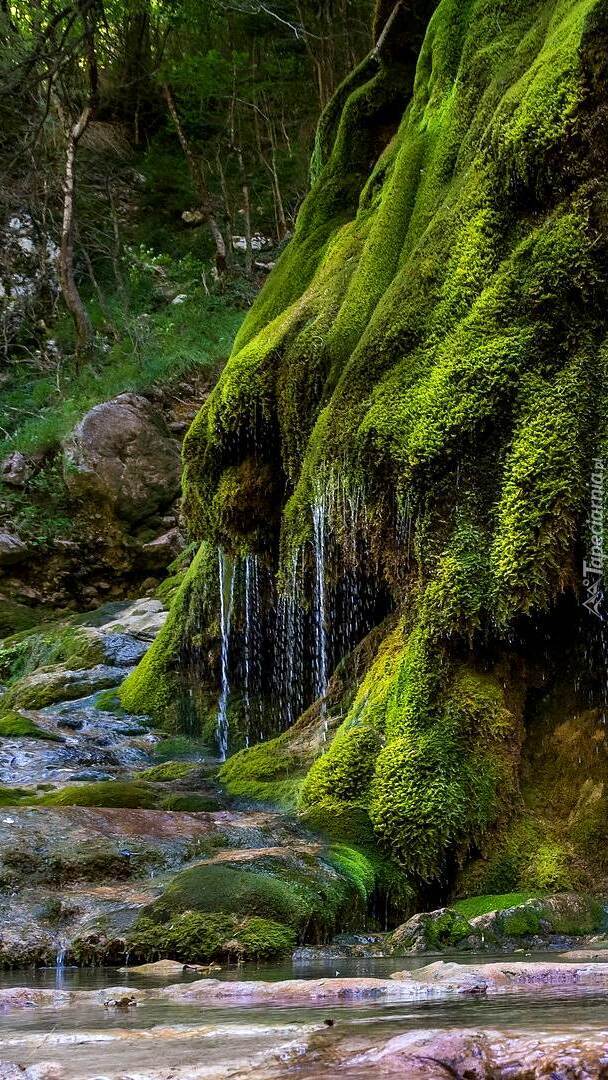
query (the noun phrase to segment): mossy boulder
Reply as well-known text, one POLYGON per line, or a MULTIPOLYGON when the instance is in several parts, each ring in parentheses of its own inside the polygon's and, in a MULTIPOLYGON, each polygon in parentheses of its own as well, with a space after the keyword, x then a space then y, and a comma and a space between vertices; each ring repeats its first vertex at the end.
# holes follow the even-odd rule
POLYGON ((473 932, 471 925, 460 913, 450 908, 443 908, 433 912, 416 914, 391 934, 386 945, 387 951, 392 955, 431 951, 434 952, 463 947, 473 932))
POLYGON ((292 950, 296 943, 296 935, 292 929, 275 921, 255 916, 240 918, 219 912, 185 911, 168 922, 161 924, 143 916, 138 920, 129 935, 128 942, 129 955, 142 959, 163 956, 182 961, 195 963, 224 958, 243 960, 257 960, 274 958, 292 950))
POLYGON ((140 782, 115 780, 73 784, 49 792, 34 799, 37 806, 83 806, 157 809, 159 804, 158 790, 152 785, 140 782))
POLYGON ((448 907, 417 914, 391 934, 386 943, 387 952, 394 955, 422 952, 455 951, 489 949, 512 949, 524 942, 536 948, 547 947, 560 940, 594 934, 606 927, 608 919, 605 905, 593 897, 575 894, 562 894, 544 897, 529 897, 524 894, 506 894, 497 896, 472 897, 448 907))
POLYGON ((60 736, 37 725, 32 718, 13 710, 4 715, 0 716, 0 738, 18 738, 25 737, 57 742, 63 741, 60 736))
POLYGON ((150 917, 161 924, 184 911, 220 912, 241 917, 255 916, 278 922, 291 928, 301 937, 309 941, 326 941, 339 929, 357 929, 365 921, 367 906, 375 887, 375 868, 364 855, 342 845, 319 851, 300 846, 286 852, 237 852, 232 859, 229 851, 182 871, 175 876, 149 911, 150 917))
POLYGON ((531 899, 519 904, 472 918, 470 923, 475 933, 483 936, 485 941, 503 942, 511 938, 534 937, 547 938, 553 936, 578 937, 593 934, 605 928, 608 921, 605 906, 598 900, 592 897, 573 894, 562 894, 543 898, 531 899))
POLYGON ((22 709, 27 710, 39 710, 56 703, 73 700, 90 695, 98 690, 116 685, 124 675, 124 670, 100 665, 82 670, 66 670, 62 665, 40 669, 15 681, 0 699, 0 716, 22 709))

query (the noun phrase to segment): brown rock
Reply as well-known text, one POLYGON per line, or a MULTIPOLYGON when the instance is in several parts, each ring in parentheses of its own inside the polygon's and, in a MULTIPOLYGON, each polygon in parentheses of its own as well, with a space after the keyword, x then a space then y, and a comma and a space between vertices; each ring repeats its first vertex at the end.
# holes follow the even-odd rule
POLYGON ((69 490, 76 497, 108 504, 118 517, 130 522, 140 521, 171 503, 178 493, 180 476, 180 456, 178 444, 169 431, 161 414, 143 397, 133 394, 122 394, 116 398, 96 406, 87 413, 64 443, 64 477, 69 490))

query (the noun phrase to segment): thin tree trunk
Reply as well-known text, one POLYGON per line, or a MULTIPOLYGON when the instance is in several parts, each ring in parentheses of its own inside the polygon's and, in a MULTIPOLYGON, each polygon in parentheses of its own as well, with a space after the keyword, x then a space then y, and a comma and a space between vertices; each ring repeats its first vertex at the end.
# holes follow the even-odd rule
POLYGON ((234 233, 233 224, 233 218, 227 182, 222 162, 220 149, 218 148, 216 154, 216 164, 224 206, 224 212, 226 220, 226 260, 229 267, 232 265, 233 243, 233 237, 234 233))
POLYGON ((61 288, 64 301, 74 321, 76 332, 76 353, 81 354, 87 351, 92 341, 92 326, 77 286, 74 274, 74 240, 75 218, 76 156, 78 145, 90 121, 92 114, 92 107, 87 104, 76 121, 68 130, 63 187, 63 212, 59 261, 59 272, 61 288))
POLYGON ((230 134, 231 144, 236 155, 243 198, 243 210, 245 241, 246 245, 245 254, 245 270, 247 275, 251 276, 253 272, 253 258, 252 239, 250 194, 249 185, 245 169, 240 136, 240 123, 239 127, 239 138, 237 144, 235 119, 236 99, 236 71, 233 70, 233 94, 230 112, 230 134))
POLYGON ((201 215, 207 224, 215 246, 215 258, 217 271, 220 276, 224 275, 226 268, 226 246, 221 230, 212 210, 211 202, 200 162, 194 154, 188 140, 178 115, 172 91, 168 83, 163 83, 162 88, 163 96, 178 136, 179 141, 186 159, 199 200, 201 215))

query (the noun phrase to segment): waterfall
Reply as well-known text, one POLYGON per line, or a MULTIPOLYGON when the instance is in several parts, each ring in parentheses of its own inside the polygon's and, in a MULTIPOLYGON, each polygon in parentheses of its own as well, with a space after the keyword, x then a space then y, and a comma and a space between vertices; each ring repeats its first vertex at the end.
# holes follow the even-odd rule
POLYGON ((262 608, 260 590, 260 574, 257 554, 248 554, 244 560, 244 629, 243 652, 243 694, 246 722, 245 746, 249 746, 250 732, 254 718, 252 714, 253 702, 261 687, 261 653, 262 649, 261 632, 262 608))
POLYGON ((314 569, 315 582, 314 593, 314 681, 315 698, 321 697, 325 692, 327 685, 328 651, 326 616, 326 582, 325 578, 326 568, 326 502, 321 492, 312 507, 313 533, 314 569))
POLYGON ((301 549, 292 553, 287 579, 277 601, 276 629, 274 645, 274 682, 278 704, 278 722, 281 729, 291 726, 304 707, 304 654, 303 647, 304 631, 303 614, 299 585, 303 567, 298 567, 299 556, 303 559, 304 553, 301 549))
POLYGON ((55 982, 57 987, 63 986, 65 969, 65 962, 67 949, 63 941, 59 941, 57 947, 55 965, 55 982))
POLYGON ((234 588, 234 567, 232 561, 227 558, 222 551, 218 549, 221 644, 221 682, 216 725, 217 740, 220 759, 224 761, 227 755, 228 745, 228 717, 227 712, 229 696, 229 675, 230 631, 232 615, 234 588))

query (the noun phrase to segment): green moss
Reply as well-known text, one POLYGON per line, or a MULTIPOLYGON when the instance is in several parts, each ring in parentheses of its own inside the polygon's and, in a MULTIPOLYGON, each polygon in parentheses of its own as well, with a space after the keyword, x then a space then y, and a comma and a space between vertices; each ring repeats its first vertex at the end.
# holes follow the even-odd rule
POLYGON ((38 612, 24 605, 3 597, 0 601, 0 639, 31 629, 41 618, 38 612))
POLYGON ((219 800, 211 796, 207 796, 194 793, 185 793, 183 794, 175 794, 165 797, 160 804, 161 809, 166 810, 193 813, 218 811, 223 808, 219 800))
MULTIPOLYGON (((598 138, 603 122, 607 20, 602 0, 502 0, 440 0, 426 30, 414 77, 404 27, 429 14, 425 6, 402 10, 385 54, 370 57, 343 86, 321 120, 314 164, 315 183, 303 206, 293 238, 244 324, 221 378, 185 439, 185 511, 192 535, 204 545, 177 594, 168 625, 120 694, 124 707, 149 712, 168 729, 185 726, 175 707, 185 696, 183 677, 194 643, 204 661, 188 688, 200 685, 203 717, 218 681, 207 657, 217 651, 217 545, 231 556, 281 551, 280 582, 296 553, 308 596, 312 503, 326 495, 331 556, 327 561, 328 587, 345 578, 359 545, 371 588, 390 592, 397 616, 329 745, 300 741, 301 723, 264 746, 235 755, 222 769, 222 779, 232 794, 321 813, 335 803, 366 813, 386 856, 399 863, 412 888, 459 874, 472 893, 567 888, 581 872, 566 828, 554 825, 560 810, 538 806, 520 785, 526 682, 554 678, 548 625, 555 626, 564 593, 579 589, 590 465, 603 438, 605 402, 606 219, 598 138), (343 506, 362 507, 355 525, 343 506)), ((573 829, 590 851, 601 824, 603 802, 596 786, 595 802, 569 806, 573 829)))
POLYGON ((33 673, 38 669, 60 664, 67 670, 81 670, 93 667, 104 661, 104 651, 100 638, 91 631, 59 621, 56 625, 47 625, 34 631, 13 636, 5 640, 0 648, 0 674, 2 678, 13 681, 33 673))
POLYGON ((137 775, 137 781, 169 782, 183 778, 194 769, 192 763, 169 760, 160 764, 138 772, 137 775))
POLYGON ((9 807, 18 805, 24 802, 24 800, 31 800, 33 789, 29 788, 15 787, 0 785, 0 805, 9 807))
POLYGON ((168 924, 159 924, 146 917, 140 917, 129 935, 129 953, 143 960, 153 959, 160 956, 192 963, 202 962, 227 956, 244 960, 268 959, 289 951, 295 946, 296 938, 292 930, 271 920, 253 917, 240 920, 222 913, 183 912, 168 924))
POLYGON ((62 741, 61 737, 51 732, 49 732, 36 725, 32 719, 17 712, 10 712, 0 718, 0 737, 9 738, 14 738, 27 737, 58 742, 62 741))
POLYGON ((511 893, 495 895, 475 896, 453 902, 451 906, 466 918, 470 919, 490 912, 504 910, 524 903, 528 900, 537 898, 538 894, 527 892, 515 892, 511 893))
POLYGON ((182 735, 162 738, 152 749, 152 756, 157 762, 162 763, 175 760, 194 763, 212 753, 209 746, 200 739, 182 735))
POLYGON ((308 940, 325 941, 339 929, 353 929, 361 923, 374 886, 374 870, 366 856, 340 844, 316 855, 304 849, 278 854, 254 853, 249 863, 224 857, 219 861, 198 864, 180 871, 148 911, 156 921, 165 921, 184 911, 223 912, 242 918, 254 915, 286 925, 308 940))
POLYGON ((306 766, 299 755, 292 750, 288 739, 284 734, 266 743, 261 743, 233 755, 222 767, 219 774, 220 780, 230 794, 237 797, 292 809, 297 805, 306 766))
POLYGON ((34 804, 42 806, 89 806, 154 809, 158 807, 158 793, 153 786, 133 781, 127 782, 117 780, 68 785, 50 792, 36 799, 34 804))
POLYGON ((188 622, 190 614, 198 627, 204 620, 206 611, 210 620, 215 618, 217 607, 217 554, 209 544, 202 543, 178 590, 168 617, 162 629, 134 672, 125 679, 118 691, 121 706, 130 713, 150 715, 164 731, 172 732, 189 727, 192 717, 189 689, 179 665, 183 639, 188 633, 188 622))

